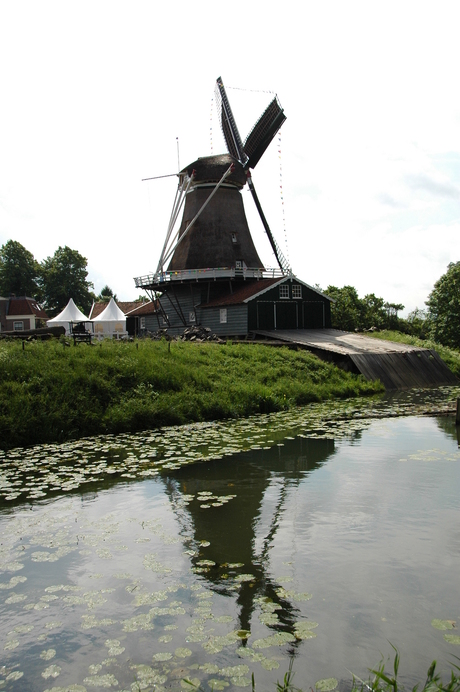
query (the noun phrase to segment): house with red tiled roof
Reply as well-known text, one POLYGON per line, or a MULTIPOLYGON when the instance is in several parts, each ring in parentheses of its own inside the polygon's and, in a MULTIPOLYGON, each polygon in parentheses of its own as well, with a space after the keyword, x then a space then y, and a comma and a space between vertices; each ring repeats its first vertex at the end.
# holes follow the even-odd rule
POLYGON ((24 296, 22 297, 11 296, 7 298, 0 297, 0 331, 23 331, 46 327, 46 322, 49 318, 47 314, 34 298, 24 296))

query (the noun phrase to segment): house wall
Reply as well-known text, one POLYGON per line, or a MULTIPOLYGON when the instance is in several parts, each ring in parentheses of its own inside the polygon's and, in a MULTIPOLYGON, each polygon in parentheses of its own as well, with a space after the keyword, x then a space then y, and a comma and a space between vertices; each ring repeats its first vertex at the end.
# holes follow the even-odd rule
POLYGON ((299 329, 320 328, 331 328, 330 304, 328 300, 306 286, 294 280, 288 279, 280 284, 248 302, 248 322, 249 330, 299 329), (300 298, 293 297, 293 290, 295 286, 300 287, 300 298), (283 291, 288 292, 288 298, 280 297, 280 286, 285 287, 283 291))
POLYGON ((34 329, 35 327, 35 316, 25 315, 19 315, 15 316, 10 314, 6 320, 6 331, 14 331, 14 322, 23 322, 23 330, 34 329))
POLYGON ((239 305, 232 305, 226 306, 227 314, 227 322, 222 324, 220 320, 222 308, 217 307, 209 308, 204 308, 198 311, 201 325, 209 327, 213 333, 219 336, 246 336, 248 333, 248 311, 246 303, 239 305))

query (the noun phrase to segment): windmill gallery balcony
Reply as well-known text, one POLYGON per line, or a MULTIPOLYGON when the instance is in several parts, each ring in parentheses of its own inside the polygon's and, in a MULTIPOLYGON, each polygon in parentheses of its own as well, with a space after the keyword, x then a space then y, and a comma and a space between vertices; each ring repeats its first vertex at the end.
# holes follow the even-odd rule
POLYGON ((245 267, 241 268, 229 267, 186 269, 174 271, 159 272, 134 278, 136 288, 159 290, 166 283, 173 282, 215 280, 230 278, 251 279, 256 279, 275 278, 285 276, 285 273, 279 268, 270 268, 266 269, 245 267))

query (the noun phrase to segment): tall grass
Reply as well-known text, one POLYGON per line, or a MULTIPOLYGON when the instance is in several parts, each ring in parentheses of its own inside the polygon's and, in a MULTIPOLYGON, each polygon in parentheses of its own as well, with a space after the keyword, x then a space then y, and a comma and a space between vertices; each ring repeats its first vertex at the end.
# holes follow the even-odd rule
POLYGON ((278 411, 311 402, 334 398, 367 395, 383 390, 381 385, 347 373, 307 352, 249 344, 233 345, 174 343, 146 341, 124 343, 108 341, 92 346, 83 344, 67 347, 63 341, 33 342, 27 343, 2 341, 0 345, 0 448, 71 439, 92 434, 127 432, 189 422, 245 416, 260 412, 278 411))

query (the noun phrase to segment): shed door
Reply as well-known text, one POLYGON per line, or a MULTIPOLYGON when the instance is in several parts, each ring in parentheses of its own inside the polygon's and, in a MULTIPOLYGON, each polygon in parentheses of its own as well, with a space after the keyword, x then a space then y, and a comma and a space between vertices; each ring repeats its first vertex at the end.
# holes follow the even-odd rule
POLYGON ((274 319, 274 306, 273 302, 265 302, 261 301, 257 303, 257 328, 261 330, 272 330, 275 328, 274 319))
POLYGON ((323 301, 305 301, 303 304, 303 318, 304 322, 303 327, 305 329, 311 329, 324 328, 325 324, 325 307, 323 301))
POLYGON ((276 303, 276 329, 298 329, 297 316, 297 305, 295 302, 287 301, 281 301, 276 303))

